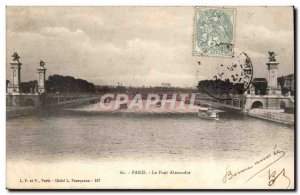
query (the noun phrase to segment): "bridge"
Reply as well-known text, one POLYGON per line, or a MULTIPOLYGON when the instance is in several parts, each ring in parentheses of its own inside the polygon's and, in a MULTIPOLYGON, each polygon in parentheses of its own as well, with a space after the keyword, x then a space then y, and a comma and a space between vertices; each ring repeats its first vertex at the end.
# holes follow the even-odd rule
MULTIPOLYGON (((236 110, 243 110, 248 111, 252 109, 258 108, 265 109, 283 109, 286 107, 294 107, 294 100, 293 96, 287 95, 255 95, 251 94, 241 95, 231 95, 231 98, 226 100, 222 99, 215 98, 205 94, 196 93, 194 104, 196 105, 211 106, 211 107, 226 108, 236 110)), ((99 102, 103 94, 47 94, 46 105, 49 106, 54 106, 72 104, 85 104, 99 102)), ((180 93, 161 93, 163 92, 157 94, 161 100, 165 94, 167 99, 171 99, 176 94, 176 100, 180 102, 180 93)), ((189 104, 191 100, 191 94, 185 99, 185 102, 189 104)), ((142 99, 147 99, 148 93, 141 94, 142 99)), ((129 96, 129 100, 133 98, 135 94, 126 94, 129 96)), ((114 93, 114 99, 116 98, 117 93, 114 93)))
POLYGON ((100 101, 100 96, 96 94, 47 94, 46 99, 45 106, 56 106, 61 105, 72 104, 78 102, 82 102, 93 103, 97 101, 100 101))
POLYGON ((222 107, 237 110, 243 110, 248 111, 252 109, 258 108, 263 109, 271 109, 276 110, 283 109, 287 107, 294 107, 294 97, 290 95, 256 95, 252 94, 240 95, 233 95, 232 94, 231 99, 225 100, 219 99, 203 94, 197 94, 196 100, 195 103, 198 104, 206 104, 212 107, 222 107))
POLYGON ((207 105, 211 107, 224 108, 226 108, 236 110, 243 110, 245 105, 245 100, 244 96, 240 95, 234 95, 230 98, 232 99, 223 100, 225 99, 220 99, 209 96, 205 94, 198 94, 196 95, 195 104, 202 105, 207 105))
POLYGON ((252 95, 248 94, 247 96, 246 94, 246 103, 244 107, 244 109, 248 110, 256 108, 265 109, 269 109, 276 110, 283 109, 287 107, 294 107, 294 97, 290 95, 277 95, 279 94, 271 95, 252 95))

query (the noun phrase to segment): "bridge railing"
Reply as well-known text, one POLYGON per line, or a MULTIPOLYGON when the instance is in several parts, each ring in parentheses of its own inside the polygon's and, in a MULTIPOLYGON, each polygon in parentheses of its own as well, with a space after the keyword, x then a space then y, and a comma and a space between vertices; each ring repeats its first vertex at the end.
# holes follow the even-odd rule
POLYGON ((253 115, 260 116, 266 118, 275 120, 280 121, 292 123, 294 122, 294 115, 292 114, 290 114, 268 110, 260 109, 253 109, 249 111, 250 116, 251 114, 253 115))
POLYGON ((68 103, 70 103, 82 100, 87 100, 97 98, 102 96, 98 94, 76 94, 62 93, 60 94, 47 94, 46 99, 46 105, 50 106, 53 105, 58 105, 68 103))

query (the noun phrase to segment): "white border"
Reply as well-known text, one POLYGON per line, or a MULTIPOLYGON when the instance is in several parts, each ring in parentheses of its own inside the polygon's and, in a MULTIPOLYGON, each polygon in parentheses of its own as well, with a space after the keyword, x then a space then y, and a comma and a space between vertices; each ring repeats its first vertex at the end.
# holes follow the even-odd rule
MULTIPOLYGON (((0 3, 0 18, 1 36, 0 40, 1 44, 0 51, 0 60, 2 64, 0 74, 0 78, 2 78, 2 82, 0 82, 0 108, 1 112, 0 123, 1 127, 0 144, 1 142, 0 151, 0 168, 1 172, 0 177, 0 188, 1 194, 6 194, 10 193, 5 189, 6 184, 5 171, 5 148, 6 150, 5 141, 6 132, 5 121, 5 85, 4 78, 6 78, 6 70, 5 66, 6 60, 5 58, 6 54, 6 46, 5 35, 6 37, 5 10, 7 5, 13 6, 14 5, 22 5, 26 6, 35 5, 46 6, 50 5, 55 6, 103 6, 107 5, 116 6, 124 5, 129 6, 133 5, 154 6, 196 6, 194 5, 201 6, 260 6, 264 5, 271 6, 289 6, 293 5, 297 8, 299 13, 300 4, 300 0, 276 0, 278 1, 270 0, 265 1, 253 0, 244 1, 240 0, 207 0, 196 1, 188 0, 174 0, 170 1, 164 0, 144 0, 139 2, 132 0, 103 0, 99 1, 93 0, 74 0, 70 1, 64 0, 48 0, 44 1, 38 0, 30 0, 25 2, 24 0, 2 0, 0 3)), ((218 194, 221 192, 199 192, 206 194, 218 194)), ((297 86, 298 96, 296 101, 298 102, 299 98, 299 82, 297 82, 297 86)), ((65 192, 46 192, 48 193, 65 194, 65 192)), ((114 194, 119 192, 99 192, 101 193, 114 194)), ((299 147, 297 150, 298 163, 299 165, 299 147)), ((300 74, 300 70, 298 66, 297 73, 298 77, 300 74)), ((294 56, 299 56, 299 51, 298 49, 294 56)), ((297 107, 297 115, 298 113, 297 121, 298 123, 299 115, 299 111, 297 107)), ((34 193, 25 191, 17 194, 30 193, 34 193)), ((297 179, 297 185, 299 189, 299 179, 297 179)), ((299 143, 299 132, 296 134, 298 135, 297 139, 299 143)), ((299 26, 299 17, 297 21, 297 26, 299 26)), ((34 192, 36 194, 40 194, 44 192, 34 192)), ((266 192, 260 192, 256 194, 262 194, 266 192)), ((79 192, 80 194, 87 193, 85 192, 79 192)), ((160 195, 165 192, 158 192, 160 195)), ((241 194, 245 192, 240 192, 236 194, 241 194)), ((184 193, 192 193, 190 192, 181 192, 184 193)), ((297 32, 297 37, 299 34, 297 32)), ((150 192, 146 192, 147 194, 150 192)))

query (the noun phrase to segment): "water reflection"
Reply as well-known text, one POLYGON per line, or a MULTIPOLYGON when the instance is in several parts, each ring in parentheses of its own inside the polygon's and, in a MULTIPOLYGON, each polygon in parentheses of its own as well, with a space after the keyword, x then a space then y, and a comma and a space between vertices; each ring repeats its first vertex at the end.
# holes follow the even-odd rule
POLYGON ((117 158, 128 159, 161 158, 168 160, 176 160, 187 161, 191 158, 223 160, 248 159, 264 153, 264 149, 271 148, 276 144, 287 151, 293 153, 294 132, 292 127, 287 126, 248 117, 240 113, 221 113, 222 122, 199 119, 195 113, 181 114, 125 113, 114 113, 90 112, 90 105, 78 110, 62 110, 51 113, 41 113, 35 116, 28 116, 7 120, 7 152, 8 158, 23 158, 29 160, 43 160, 48 161, 52 159, 112 159, 117 158))

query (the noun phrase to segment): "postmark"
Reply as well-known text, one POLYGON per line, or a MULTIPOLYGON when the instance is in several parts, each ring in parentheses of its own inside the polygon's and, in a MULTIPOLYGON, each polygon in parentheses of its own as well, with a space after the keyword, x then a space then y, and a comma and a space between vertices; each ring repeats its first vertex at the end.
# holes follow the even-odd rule
POLYGON ((247 53, 243 52, 233 58, 232 62, 228 64, 221 64, 217 65, 216 69, 216 73, 211 79, 207 80, 203 80, 198 83, 198 87, 199 91, 217 99, 227 100, 231 99, 233 95, 240 95, 244 93, 248 90, 251 85, 253 77, 253 67, 251 59, 247 53))
POLYGON ((235 32, 234 28, 235 24, 235 9, 229 8, 217 8, 199 7, 195 7, 194 26, 193 48, 193 52, 192 52, 194 56, 206 56, 229 57, 233 57, 234 37, 235 32))

